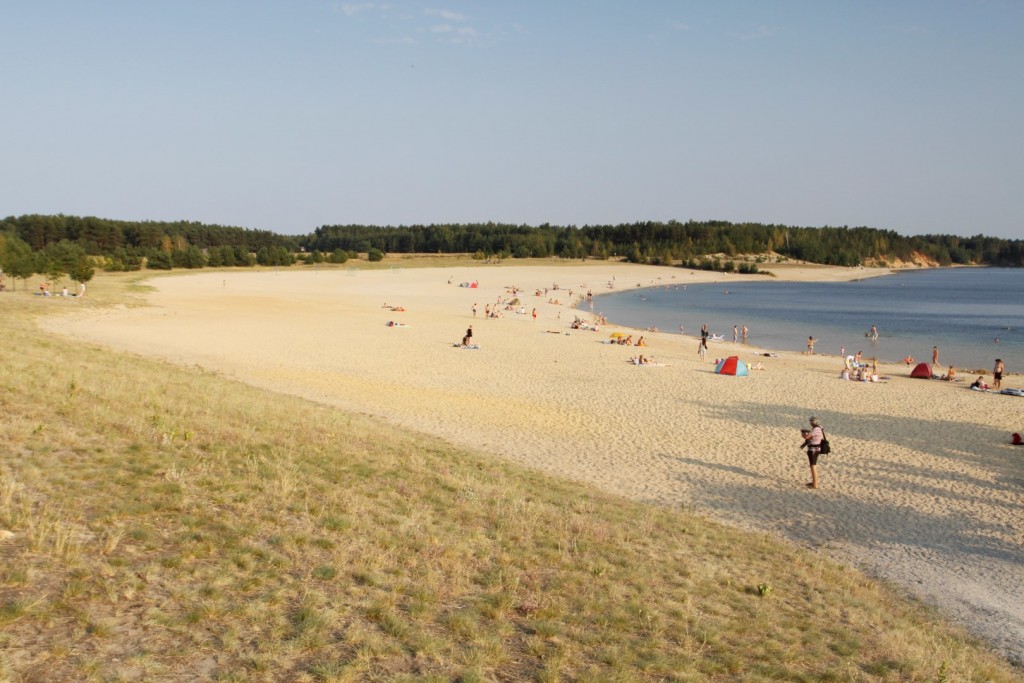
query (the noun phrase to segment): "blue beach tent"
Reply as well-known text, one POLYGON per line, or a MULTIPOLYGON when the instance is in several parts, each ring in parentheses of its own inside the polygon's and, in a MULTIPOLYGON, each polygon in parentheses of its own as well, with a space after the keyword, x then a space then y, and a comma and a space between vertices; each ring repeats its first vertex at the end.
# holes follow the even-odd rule
POLYGON ((736 356, 730 356, 730 357, 720 360, 715 369, 716 374, 732 375, 739 376, 748 376, 748 366, 736 356))

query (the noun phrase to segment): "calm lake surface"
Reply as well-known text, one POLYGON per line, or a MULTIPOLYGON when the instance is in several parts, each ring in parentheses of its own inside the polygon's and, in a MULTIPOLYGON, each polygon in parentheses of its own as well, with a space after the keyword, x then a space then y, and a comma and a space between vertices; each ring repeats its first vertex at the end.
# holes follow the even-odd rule
POLYGON ((1003 358, 1008 372, 1024 372, 1024 268, 950 268, 915 271, 845 283, 806 283, 778 282, 767 276, 763 281, 737 282, 723 274, 717 284, 685 285, 689 269, 679 269, 679 275, 655 288, 634 289, 600 296, 594 300, 594 311, 605 314, 610 322, 637 328, 656 326, 663 332, 678 332, 681 323, 687 335, 699 335, 700 325, 706 322, 711 332, 725 336, 726 342, 712 342, 710 354, 720 356, 732 350, 733 325, 749 328, 747 344, 768 349, 806 351, 808 335, 816 338, 815 352, 835 355, 863 351, 865 357, 877 356, 880 360, 898 361, 908 356, 928 363, 934 345, 940 348, 940 363, 963 369, 985 368, 990 372, 996 357, 1003 358), (877 342, 865 335, 873 324, 879 329, 877 342))

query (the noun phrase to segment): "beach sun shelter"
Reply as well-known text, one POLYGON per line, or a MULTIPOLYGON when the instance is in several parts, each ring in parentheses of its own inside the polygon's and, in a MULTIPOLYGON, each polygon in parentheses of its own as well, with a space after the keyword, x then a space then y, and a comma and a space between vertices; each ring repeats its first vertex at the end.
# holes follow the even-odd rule
POLYGON ((741 376, 748 376, 748 366, 736 356, 731 356, 720 361, 717 365, 715 371, 718 374, 741 376))
POLYGON ((909 377, 931 379, 932 373, 930 366, 926 363, 922 362, 917 364, 911 372, 909 377))

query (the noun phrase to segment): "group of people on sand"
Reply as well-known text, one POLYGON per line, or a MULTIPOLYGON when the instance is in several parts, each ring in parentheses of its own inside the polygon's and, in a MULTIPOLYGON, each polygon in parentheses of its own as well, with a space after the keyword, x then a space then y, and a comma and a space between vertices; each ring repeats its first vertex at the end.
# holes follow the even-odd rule
MULTIPOLYGON (((79 289, 78 293, 69 293, 68 287, 65 285, 57 296, 64 297, 85 297, 86 286, 84 282, 81 283, 79 283, 79 289)), ((39 292, 36 294, 48 297, 52 295, 47 282, 42 282, 39 286, 39 292)))
POLYGON ((841 371, 840 378, 845 380, 862 381, 869 381, 876 382, 880 380, 877 368, 877 358, 871 358, 871 363, 870 370, 867 363, 862 360, 862 352, 858 351, 855 355, 847 355, 844 360, 844 365, 841 371))
MULTIPOLYGON (((970 386, 971 389, 984 391, 988 390, 997 391, 1001 389, 1002 378, 1005 371, 1005 364, 1001 358, 996 358, 993 367, 993 380, 991 386, 984 382, 984 375, 979 375, 976 379, 970 386)), ((938 346, 933 346, 931 368, 932 378, 945 381, 956 382, 961 381, 956 377, 957 372, 955 367, 950 365, 945 373, 940 375, 938 371, 940 367, 939 362, 940 352, 938 346)))
POLYGON ((982 391, 999 391, 1001 388, 1001 383, 1005 368, 1004 361, 1000 358, 996 358, 993 370, 993 381, 991 385, 984 382, 984 375, 978 375, 977 379, 970 385, 970 389, 982 391))
MULTIPOLYGON (((485 304, 484 311, 484 317, 488 319, 500 318, 504 317, 503 311, 513 312, 518 315, 531 315, 535 321, 539 314, 537 308, 533 308, 532 312, 528 313, 526 307, 516 299, 510 300, 499 297, 494 305, 489 304, 485 304)), ((473 318, 477 316, 478 308, 475 302, 472 307, 473 318)))
POLYGON ((636 340, 634 342, 633 335, 628 335, 624 337, 619 336, 611 342, 615 344, 642 347, 647 346, 647 342, 643 336, 641 336, 636 340))
POLYGON ((602 323, 603 325, 603 318, 598 322, 589 322, 577 316, 570 325, 570 328, 576 330, 598 331, 602 323))

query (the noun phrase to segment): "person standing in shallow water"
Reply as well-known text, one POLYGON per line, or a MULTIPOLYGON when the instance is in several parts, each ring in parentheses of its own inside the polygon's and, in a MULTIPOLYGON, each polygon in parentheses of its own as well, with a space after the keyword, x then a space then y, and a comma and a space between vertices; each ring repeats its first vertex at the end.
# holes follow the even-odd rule
POLYGON ((824 437, 824 433, 819 420, 816 416, 812 416, 808 419, 811 427, 810 431, 806 429, 800 430, 805 442, 802 446, 806 448, 809 464, 811 476, 811 481, 807 482, 806 487, 813 489, 819 489, 819 480, 817 468, 817 462, 821 447, 821 442, 824 437))

